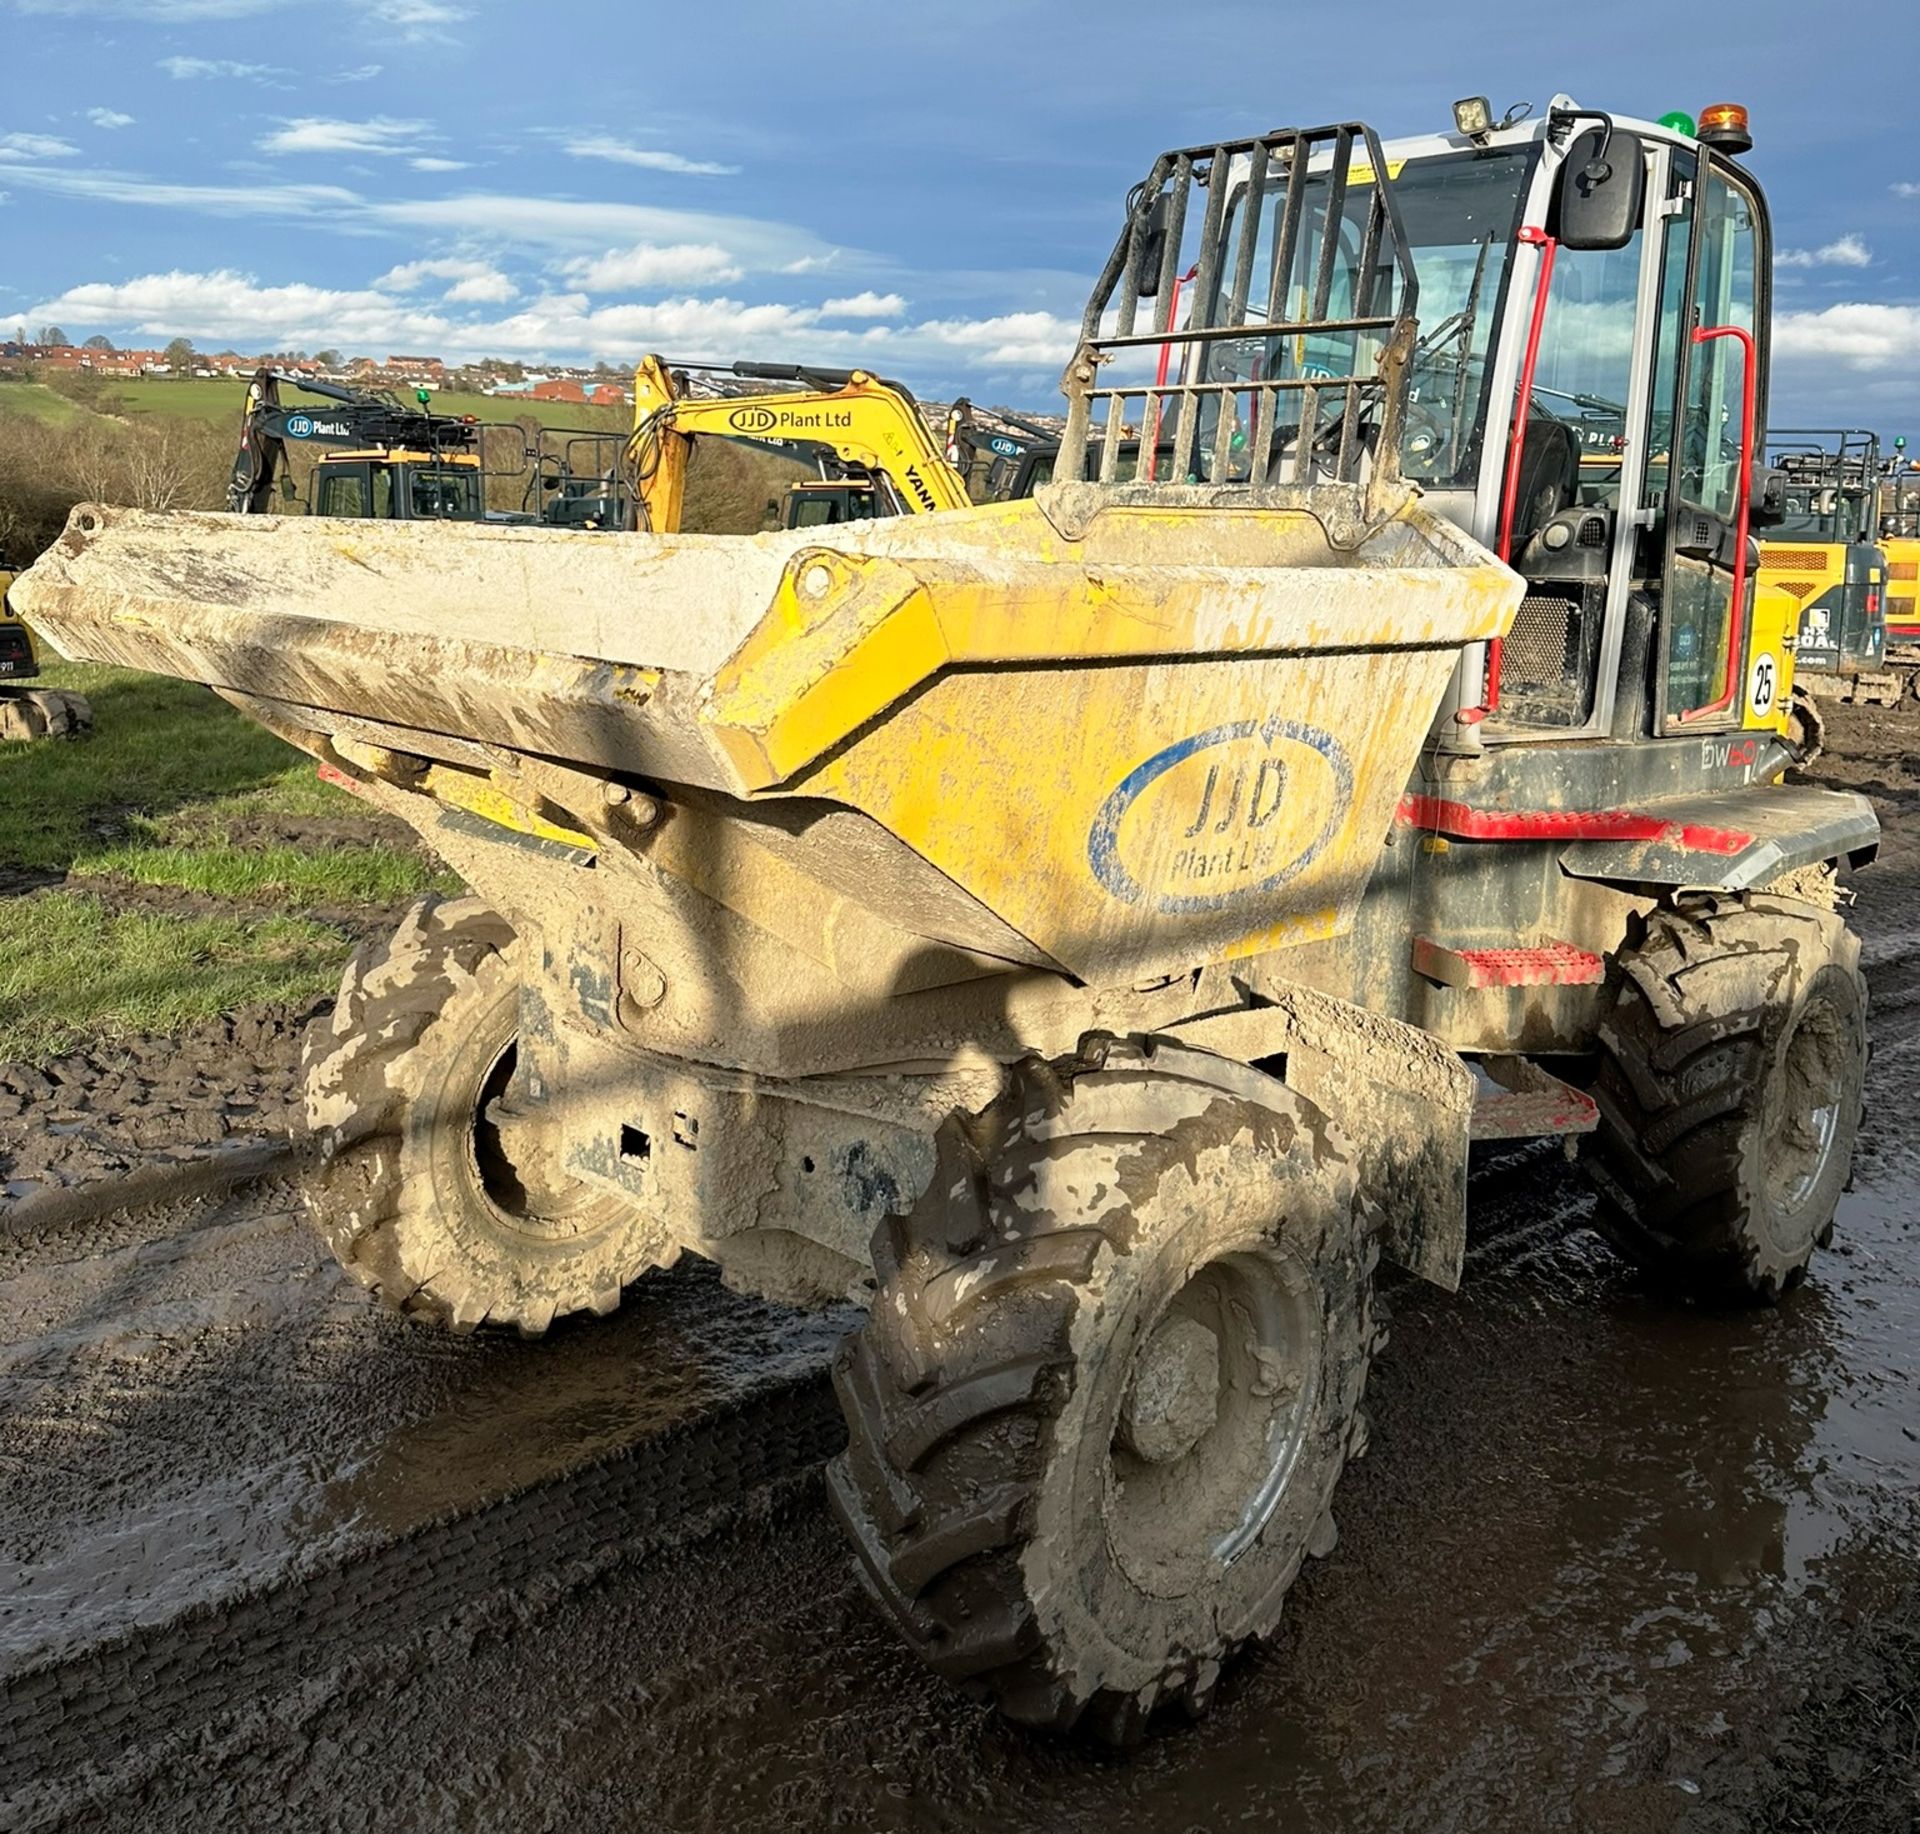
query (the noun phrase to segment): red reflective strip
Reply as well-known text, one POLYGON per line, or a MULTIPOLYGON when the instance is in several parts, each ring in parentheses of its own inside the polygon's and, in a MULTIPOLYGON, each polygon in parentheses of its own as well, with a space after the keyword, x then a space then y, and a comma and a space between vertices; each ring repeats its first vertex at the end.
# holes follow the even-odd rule
POLYGON ((357 796, 366 796, 365 787, 362 782, 331 763, 322 762, 317 765, 317 774, 320 780, 332 784, 357 796))
POLYGON ((1742 673, 1742 646, 1745 635, 1751 481, 1756 403, 1756 352, 1752 334, 1737 325, 1695 329, 1691 339, 1696 345, 1727 336, 1738 340, 1743 352, 1743 421, 1740 445, 1740 472, 1737 492, 1736 553, 1732 589, 1732 617, 1723 690, 1713 703, 1679 713, 1679 724, 1722 713, 1733 705, 1742 673))
POLYGON ((1697 824, 1678 823, 1658 815, 1620 810, 1582 811, 1489 811, 1441 798, 1410 794, 1402 798, 1397 813, 1402 824, 1459 838, 1490 840, 1560 840, 1664 841, 1689 851, 1733 856, 1753 843, 1752 833, 1697 824))

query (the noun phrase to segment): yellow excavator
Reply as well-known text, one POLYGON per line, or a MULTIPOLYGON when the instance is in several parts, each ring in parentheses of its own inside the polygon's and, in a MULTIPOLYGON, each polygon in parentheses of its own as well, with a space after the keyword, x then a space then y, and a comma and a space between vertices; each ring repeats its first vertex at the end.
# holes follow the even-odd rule
MULTIPOLYGON (((838 475, 790 487, 783 519, 786 526, 812 526, 885 515, 965 508, 972 502, 965 476, 948 458, 905 387, 862 370, 833 370, 799 365, 742 362, 729 365, 675 362, 649 354, 635 371, 635 425, 629 448, 630 477, 639 527, 657 533, 677 532, 681 526, 687 468, 696 439, 715 436, 787 453, 796 448, 824 449, 834 455, 838 475), (790 385, 756 393, 694 396, 688 390, 691 374, 790 385)), ((952 448, 970 416, 963 400, 948 412, 947 445, 952 448)))

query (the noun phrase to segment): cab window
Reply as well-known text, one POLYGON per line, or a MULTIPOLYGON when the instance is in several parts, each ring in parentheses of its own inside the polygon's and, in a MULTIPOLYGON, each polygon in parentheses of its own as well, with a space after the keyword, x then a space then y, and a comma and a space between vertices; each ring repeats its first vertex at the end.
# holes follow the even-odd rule
POLYGON ((1621 250, 1559 250, 1556 258, 1529 419, 1557 420, 1567 428, 1577 455, 1576 503, 1617 509, 1619 503, 1643 241, 1638 231, 1621 250))
POLYGON ((411 470, 408 480, 409 515, 415 519, 477 519, 479 510, 477 473, 467 469, 419 467, 411 470))
MULTIPOLYGON (((1744 429, 1747 349, 1736 336, 1701 339, 1698 333, 1732 327, 1751 332, 1758 316, 1757 207, 1743 186, 1718 167, 1707 165, 1699 191, 1692 272, 1680 327, 1687 335, 1680 352, 1684 381, 1671 448, 1667 513, 1669 547, 1663 597, 1666 649, 1665 706, 1668 729, 1703 718, 1728 719, 1738 715, 1739 682, 1728 653, 1736 635, 1731 547, 1742 485, 1740 460, 1744 429)), ((1757 414, 1764 378, 1754 377, 1757 414)))
POLYGON ((321 516, 363 519, 371 514, 371 486, 368 465, 322 465, 318 470, 314 513, 321 516))

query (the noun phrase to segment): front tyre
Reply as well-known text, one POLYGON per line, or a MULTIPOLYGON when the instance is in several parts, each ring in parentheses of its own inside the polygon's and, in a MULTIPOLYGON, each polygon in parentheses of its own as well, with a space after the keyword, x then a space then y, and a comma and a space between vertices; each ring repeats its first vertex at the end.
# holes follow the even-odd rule
POLYGON ((1593 1090, 1601 1120, 1584 1161, 1599 1191, 1598 1225, 1615 1245, 1655 1275, 1689 1295, 1721 1302, 1774 1303, 1802 1280, 1815 1248, 1830 1239, 1835 1207, 1847 1184, 1862 1113, 1867 1056, 1865 983, 1858 966, 1858 941, 1835 912, 1783 897, 1707 898, 1650 914, 1642 942, 1621 952, 1612 1009, 1600 1028, 1601 1064, 1593 1090))
POLYGON ((384 1305, 462 1331, 490 1322, 538 1335, 556 1317, 579 1311, 611 1312, 625 1285, 672 1253, 636 1207, 560 1172, 534 1115, 516 1109, 514 1073, 520 1001, 515 938, 504 920, 476 899, 428 899, 413 907, 390 941, 364 949, 349 966, 334 1011, 313 1025, 306 1041, 306 1111, 315 1153, 303 1190, 312 1218, 342 1265, 384 1305))
POLYGON ((1273 1630, 1303 1557, 1332 1548, 1332 1489, 1365 1434, 1358 1411, 1373 1346, 1369 1281, 1377 1249, 1357 1213, 1352 1156, 1337 1128, 1293 1090, 1249 1068, 1176 1045, 1092 1042, 1077 1059, 1018 1065, 1003 1096, 979 1117, 953 1116, 941 1130, 936 1176, 911 1215, 886 1222, 874 1238, 879 1287, 867 1325, 844 1347, 835 1373, 851 1444, 830 1470, 831 1497, 857 1549, 863 1580, 925 1660, 1022 1723, 1128 1741, 1164 1702, 1200 1710, 1233 1649, 1273 1630))

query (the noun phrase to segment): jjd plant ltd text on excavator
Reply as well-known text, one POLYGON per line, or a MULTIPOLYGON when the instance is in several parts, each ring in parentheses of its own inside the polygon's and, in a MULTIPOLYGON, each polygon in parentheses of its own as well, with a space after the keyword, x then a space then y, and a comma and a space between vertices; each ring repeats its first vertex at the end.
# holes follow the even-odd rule
POLYGON ((354 964, 308 1045, 309 1207, 337 1256, 380 1302, 428 1322, 538 1332, 691 1251, 745 1290, 863 1308, 834 1369, 850 1435, 828 1484, 871 1595, 928 1664, 1024 1724, 1131 1738, 1161 1706, 1203 1707, 1237 1646, 1273 1631, 1303 1560, 1331 1553, 1336 1482, 1362 1449, 1380 1255, 1448 1288, 1461 1278, 1470 1143, 1559 1137, 1593 1175, 1599 1227, 1657 1281, 1719 1303, 1782 1300, 1828 1238, 1862 1121, 1866 990, 1834 881, 1878 846, 1865 798, 1789 782, 1792 614, 1755 593, 1755 528, 1782 504, 1765 464, 1772 233, 1741 108, 1631 121, 1559 96, 1536 114, 1460 102, 1447 129, 1385 142, 1354 121, 1174 148, 1134 190, 1081 322, 1055 479, 1031 498, 745 536, 565 534, 535 526, 239 518, 81 508, 17 593, 62 651, 205 680, 425 836, 473 892, 424 904, 354 964), (1584 465, 1578 402, 1621 404, 1603 465, 1584 465))

